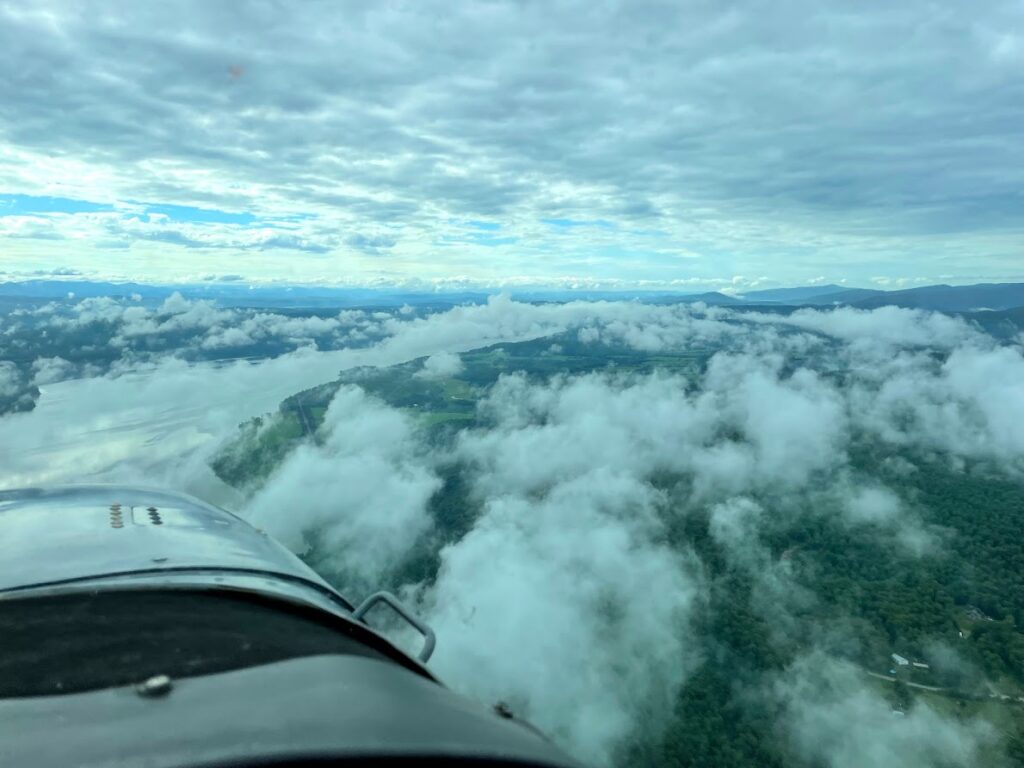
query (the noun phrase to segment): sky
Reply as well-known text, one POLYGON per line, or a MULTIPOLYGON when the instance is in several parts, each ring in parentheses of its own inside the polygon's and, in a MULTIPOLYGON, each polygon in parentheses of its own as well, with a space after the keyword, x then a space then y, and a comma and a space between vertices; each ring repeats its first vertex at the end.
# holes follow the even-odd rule
POLYGON ((1024 280, 1024 4, 1019 0, 973 2, 474 2, 239 2, 0 2, 0 280, 48 274, 183 283, 229 274, 251 281, 445 289, 482 286, 605 287, 740 291, 754 287, 831 282, 870 287, 1024 280))

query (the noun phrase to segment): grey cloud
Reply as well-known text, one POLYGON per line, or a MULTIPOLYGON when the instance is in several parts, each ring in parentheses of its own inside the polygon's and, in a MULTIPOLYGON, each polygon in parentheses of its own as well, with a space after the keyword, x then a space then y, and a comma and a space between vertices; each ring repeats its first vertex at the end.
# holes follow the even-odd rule
POLYGON ((189 248, 205 248, 214 247, 213 243, 194 238, 177 229, 165 228, 150 229, 146 228, 136 228, 129 235, 130 239, 165 243, 183 246, 189 248))
POLYGON ((304 251, 309 253, 318 254, 322 254, 330 252, 331 248, 330 246, 309 241, 308 239, 293 235, 283 234, 267 238, 259 242, 259 250, 278 249, 276 248, 304 251))
POLYGON ((20 393, 23 383, 21 374, 17 366, 13 363, 9 361, 0 361, 0 398, 10 398, 20 393))
POLYGON ((65 359, 58 356, 47 358, 38 358, 32 363, 33 383, 37 385, 55 383, 73 377, 77 371, 77 367, 65 359))
POLYGON ((36 276, 74 276, 83 274, 78 270, 67 267, 59 267, 47 270, 35 270, 31 273, 36 276))
POLYGON ((253 250, 263 251, 280 249, 304 252, 318 255, 330 252, 334 246, 334 237, 321 226, 314 237, 285 232, 254 237, 247 233, 246 228, 234 225, 211 227, 192 224, 176 224, 158 219, 156 223, 144 222, 134 217, 123 217, 109 216, 103 223, 104 233, 113 238, 113 243, 125 247, 136 241, 160 242, 195 249, 212 249, 253 250))
MULTIPOLYGON (((6 78, 0 100, 0 131, 9 144, 48 151, 54 147, 118 166, 164 157, 277 190, 296 203, 332 199, 368 224, 398 216, 427 223, 438 204, 451 212, 480 216, 578 209, 626 222, 694 215, 714 208, 727 218, 772 217, 827 233, 930 234, 938 232, 1017 231, 1024 162, 1016 129, 1024 119, 1019 54, 999 41, 1021 30, 1020 10, 1014 3, 947 4, 939 11, 921 1, 867 10, 857 4, 791 3, 774 10, 705 4, 489 4, 484 8, 310 3, 281 13, 272 3, 219 6, 183 1, 166 5, 116 4, 97 14, 86 5, 63 5, 52 27, 41 13, 5 6, 0 42, 6 78), (362 190, 337 195, 342 183, 362 190)), ((141 169, 135 184, 141 193, 167 181, 141 169)), ((162 194, 194 200, 201 192, 171 186, 162 194)))
POLYGON ((356 249, 368 254, 375 255, 394 247, 397 242, 396 238, 390 236, 384 235, 369 236, 361 234, 354 234, 345 239, 346 244, 356 249))
POLYGON ((0 415, 31 411, 35 406, 35 402, 40 392, 34 383, 30 383, 24 371, 14 362, 7 360, 0 360, 0 415))

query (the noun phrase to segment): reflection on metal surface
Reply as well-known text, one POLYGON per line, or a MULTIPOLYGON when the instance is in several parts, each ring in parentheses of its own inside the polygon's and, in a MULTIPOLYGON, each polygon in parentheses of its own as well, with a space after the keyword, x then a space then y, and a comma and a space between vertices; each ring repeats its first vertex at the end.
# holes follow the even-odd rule
POLYGON ((56 594, 105 590, 144 590, 161 589, 191 591, 199 589, 212 589, 225 592, 234 591, 260 595, 324 611, 348 620, 352 619, 351 609, 337 593, 321 590, 306 581, 271 572, 255 572, 225 571, 217 569, 178 569, 174 567, 174 559, 154 558, 158 565, 138 572, 103 575, 67 582, 0 592, 0 601, 28 599, 56 594))
POLYGON ((171 679, 166 675, 156 675, 146 680, 137 687, 136 691, 141 696, 149 698, 154 698, 166 695, 170 692, 173 686, 171 679))
POLYGON ((435 633, 403 604, 397 597, 389 592, 383 591, 374 594, 365 599, 356 609, 353 613, 353 618, 366 623, 366 616, 370 609, 379 603, 386 604, 424 637, 424 643, 418 655, 419 661, 425 664, 433 653, 436 642, 435 633))
POLYGON ((419 659, 425 662, 434 647, 434 633, 390 593, 373 594, 356 611, 329 585, 273 539, 233 515, 188 497, 148 490, 76 487, 50 490, 0 491, 0 606, 8 636, 20 637, 24 648, 10 656, 20 673, 0 675, 10 686, 0 700, 0 760, 4 765, 81 766, 290 764, 299 757, 362 761, 367 755, 397 761, 421 756, 477 764, 524 764, 565 768, 574 764, 504 706, 492 711, 468 702, 444 688, 430 672, 360 620, 375 605, 385 602, 425 636, 419 659), (61 726, 60 738, 53 738, 55 722, 61 726), (79 644, 68 648, 69 633, 79 644))
MULTIPOLYGON (((309 567, 264 532, 256 530, 235 515, 188 496, 153 490, 102 486, 75 486, 0 492, 0 602, 83 592, 144 589, 237 591, 317 609, 358 625, 391 648, 391 643, 353 616, 353 606, 309 567)), ((419 659, 425 662, 434 646, 433 632, 399 605, 396 609, 424 634, 425 643, 419 659)), ((402 654, 404 664, 431 678, 422 664, 402 654)))
POLYGON ((319 591, 337 594, 323 579, 272 538, 262 535, 234 515, 190 497, 154 490, 80 486, 45 490, 0 491, 0 591, 156 569, 165 564, 176 569, 269 572, 307 583, 319 591))

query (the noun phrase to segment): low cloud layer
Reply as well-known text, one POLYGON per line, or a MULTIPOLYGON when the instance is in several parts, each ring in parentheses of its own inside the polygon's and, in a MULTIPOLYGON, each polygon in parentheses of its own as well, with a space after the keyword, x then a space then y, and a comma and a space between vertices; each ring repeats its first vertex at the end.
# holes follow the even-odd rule
POLYGON ((962 724, 942 715, 925 704, 919 704, 908 712, 897 712, 864 682, 863 674, 854 667, 818 653, 800 659, 776 685, 771 695, 783 705, 783 719, 795 752, 801 757, 832 768, 855 768, 866 765, 885 766, 889 768, 917 768, 921 766, 974 766, 979 764, 981 747, 995 740, 992 728, 981 722, 962 724))
MULTIPOLYGON (((746 700, 771 708, 780 740, 796 759, 842 768, 865 763, 896 766, 970 765, 999 739, 983 723, 952 719, 922 703, 901 715, 817 628, 804 624, 803 611, 819 599, 768 539, 786 521, 823 516, 902 558, 942 557, 948 540, 925 524, 914 499, 901 496, 898 479, 918 470, 907 455, 957 470, 967 461, 1015 478, 1024 477, 1024 359, 1020 345, 998 343, 965 321, 909 309, 800 311, 788 316, 693 306, 657 306, 612 302, 527 305, 499 297, 487 304, 424 315, 403 312, 307 318, 230 314, 211 305, 174 300, 155 310, 96 302, 54 321, 57 325, 113 316, 108 333, 126 348, 189 327, 187 349, 201 349, 210 338, 298 322, 288 339, 313 330, 360 332, 360 346, 318 351, 306 345, 259 363, 191 363, 172 352, 149 357, 140 371, 127 359, 106 374, 58 383, 72 363, 57 357, 36 357, 30 370, 43 391, 36 411, 0 418, 0 446, 9 484, 105 479, 166 484, 230 504, 299 553, 313 554, 355 601, 382 582, 399 591, 432 623, 440 639, 433 667, 451 685, 487 703, 504 701, 588 762, 613 764, 639 731, 654 740, 673 715, 675 696, 721 650, 706 633, 718 610, 710 564, 679 534, 690 522, 701 518, 726 570, 752 582, 751 610, 770 616, 781 647, 802 638, 813 644, 781 676, 752 685, 746 700), (222 488, 207 464, 245 418, 272 411, 285 395, 332 379, 341 368, 425 359, 422 371, 433 382, 463 370, 462 352, 490 344, 553 336, 568 344, 650 353, 692 353, 692 367, 643 371, 606 369, 579 375, 503 375, 479 403, 475 424, 439 444, 416 418, 347 385, 333 397, 320 428, 278 465, 263 484, 241 493, 222 488), (451 540, 438 542, 432 502, 455 466, 463 473, 466 529, 451 540), (866 477, 855 457, 867 445, 882 448, 884 473, 866 477), (434 569, 409 578, 409 560, 433 557, 434 569)), ((22 375, 20 367, 0 365, 0 387, 22 375)))
POLYGON ((264 487, 245 505, 249 518, 294 551, 307 555, 315 544, 301 534, 315 531, 318 560, 354 588, 366 591, 381 581, 389 566, 400 562, 430 525, 425 506, 441 484, 417 445, 411 418, 368 398, 355 387, 339 391, 329 406, 320 432, 323 440, 298 447, 270 477, 264 487))
MULTIPOLYGON (((669 717, 673 693, 693 674, 708 651, 693 625, 710 598, 701 564, 691 551, 666 546, 667 530, 689 516, 710 510, 710 533, 733 566, 755 578, 754 603, 783 631, 803 631, 791 616, 815 600, 761 540, 765 530, 808 506, 827 510, 851 530, 872 531, 910 557, 941 556, 942 541, 919 518, 914 507, 879 479, 858 476, 849 454, 865 441, 943 455, 949 463, 974 459, 1016 475, 1023 469, 1019 422, 998 421, 985 400, 987 390, 999 393, 1003 411, 1022 406, 1015 371, 1024 362, 1019 347, 1002 346, 962 321, 910 310, 803 312, 787 318, 715 309, 608 304, 531 307, 500 302, 416 321, 382 345, 402 347, 427 329, 459 340, 480 322, 495 321, 510 338, 562 326, 587 344, 618 343, 643 351, 719 348, 700 375, 599 373, 540 381, 514 374, 501 378, 479 406, 480 426, 463 432, 438 462, 458 461, 467 471, 478 515, 467 535, 441 549, 435 579, 402 587, 443 637, 434 665, 451 683, 485 701, 504 700, 590 762, 605 764, 636 729, 669 717), (684 484, 664 487, 665 476, 684 484)), ((858 739, 846 739, 840 729, 843 718, 864 717, 857 727, 876 732, 875 753, 882 765, 969 765, 993 738, 983 724, 956 725, 928 707, 895 716, 888 702, 834 658, 824 655, 814 675, 798 665, 774 695, 783 702, 787 745, 802 757, 838 766, 855 765, 858 739), (801 686, 825 687, 810 701, 801 686)), ((338 514, 328 526, 344 526, 348 516, 338 514)), ((892 473, 914 471, 892 463, 892 473)))

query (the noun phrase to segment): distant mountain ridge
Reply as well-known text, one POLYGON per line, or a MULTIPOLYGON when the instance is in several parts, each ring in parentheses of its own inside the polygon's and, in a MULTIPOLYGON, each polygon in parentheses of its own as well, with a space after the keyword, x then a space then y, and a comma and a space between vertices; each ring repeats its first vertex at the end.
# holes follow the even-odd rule
POLYGON ((768 302, 798 306, 850 306, 867 309, 885 306, 892 306, 950 312, 1002 311, 1024 306, 1024 283, 986 283, 966 286, 937 285, 890 291, 856 288, 827 292, 819 292, 816 287, 785 289, 775 289, 744 294, 742 298, 747 303, 768 302), (775 299, 768 298, 765 294, 780 297, 775 299))
POLYGON ((819 306, 840 305, 851 305, 869 298, 886 295, 891 292, 875 289, 853 288, 845 288, 839 291, 812 296, 801 302, 794 303, 819 306))
POLYGON ((1024 306, 1024 284, 1016 283, 1005 283, 1001 284, 981 284, 969 286, 959 286, 939 285, 896 291, 866 297, 854 302, 857 307, 869 308, 890 305, 911 308, 916 308, 955 312, 967 312, 985 310, 999 311, 1024 306))
POLYGON ((127 299, 134 297, 148 304, 158 303, 178 292, 187 298, 213 300, 226 307, 280 308, 293 307, 309 308, 375 306, 392 306, 430 304, 453 305, 467 303, 481 303, 487 301, 488 293, 463 291, 438 293, 321 286, 258 285, 241 282, 217 282, 169 285, 73 280, 31 280, 15 282, 0 282, 0 304, 14 300, 43 302, 47 301, 107 297, 127 299))
POLYGON ((826 285, 808 286, 789 288, 779 288, 751 291, 740 295, 743 301, 788 303, 801 301, 825 295, 840 293, 847 289, 842 286, 834 284, 826 284, 826 285))
MULTIPOLYGON (((18 282, 0 282, 0 309, 23 303, 76 300, 102 296, 134 298, 148 304, 158 303, 177 291, 191 299, 212 299, 224 306, 261 308, 278 307, 312 308, 370 306, 448 306, 482 303, 495 291, 405 291, 397 289, 344 288, 324 286, 251 285, 243 282, 216 282, 180 285, 98 282, 83 280, 30 280, 18 282)), ((587 300, 634 300, 660 304, 701 302, 714 306, 813 307, 848 306, 866 309, 891 306, 949 312, 1001 311, 1024 307, 1024 283, 983 283, 969 286, 937 285, 890 291, 877 289, 849 288, 834 284, 758 290, 735 296, 713 291, 689 294, 661 291, 563 290, 510 290, 511 297, 521 301, 536 302, 587 300)))

